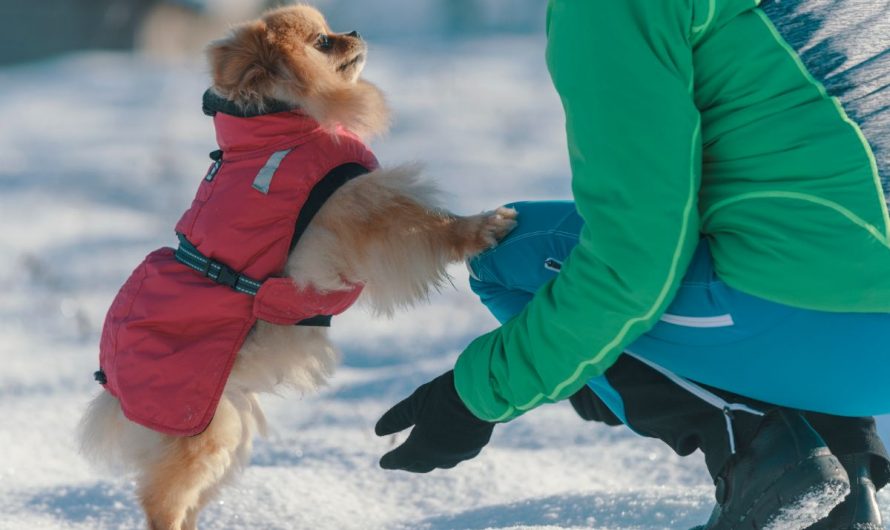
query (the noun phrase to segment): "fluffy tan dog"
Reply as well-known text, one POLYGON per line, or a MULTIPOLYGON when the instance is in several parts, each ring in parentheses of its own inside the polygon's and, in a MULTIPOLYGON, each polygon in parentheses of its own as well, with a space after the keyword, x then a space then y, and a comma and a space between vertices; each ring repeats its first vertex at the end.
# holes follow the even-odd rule
MULTIPOLYGON (((80 433, 84 453, 94 461, 121 466, 136 473, 139 497, 151 530, 195 530, 199 513, 225 482, 248 463, 253 436, 264 433, 265 421, 256 399, 258 392, 272 392, 287 387, 309 392, 325 382, 339 358, 323 327, 277 326, 259 320, 239 352, 213 420, 203 433, 189 437, 175 437, 153 431, 126 419, 116 398, 104 391, 94 400, 82 421, 80 433)), ((380 169, 346 182, 322 207, 288 259, 286 273, 301 285, 309 285, 323 291, 340 290, 347 284, 364 283, 363 300, 379 313, 390 314, 397 308, 421 300, 447 279, 446 266, 491 247, 515 225, 515 212, 503 209, 467 218, 453 215, 435 205, 435 188, 420 179, 415 168, 380 169)), ((211 45, 208 52, 213 78, 213 91, 242 108, 262 109, 270 100, 298 106, 327 129, 342 126, 366 138, 385 130, 389 116, 379 89, 359 79, 367 54, 366 45, 356 33, 334 35, 319 12, 303 5, 270 11, 260 19, 235 28, 228 37, 211 45)))

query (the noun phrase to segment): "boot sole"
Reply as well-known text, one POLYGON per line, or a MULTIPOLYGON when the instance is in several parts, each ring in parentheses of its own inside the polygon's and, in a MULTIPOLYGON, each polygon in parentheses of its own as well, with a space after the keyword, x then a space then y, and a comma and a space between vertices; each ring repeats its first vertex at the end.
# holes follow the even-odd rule
POLYGON ((837 481, 830 481, 820 486, 814 487, 785 507, 764 526, 763 530, 794 530, 805 529, 809 527, 828 516, 835 506, 839 505, 850 492, 849 484, 837 481))
POLYGON ((850 485, 846 473, 837 458, 825 450, 804 460, 767 488, 763 493, 753 500, 751 507, 733 523, 701 527, 709 530, 803 530, 827 516, 850 493, 850 485))

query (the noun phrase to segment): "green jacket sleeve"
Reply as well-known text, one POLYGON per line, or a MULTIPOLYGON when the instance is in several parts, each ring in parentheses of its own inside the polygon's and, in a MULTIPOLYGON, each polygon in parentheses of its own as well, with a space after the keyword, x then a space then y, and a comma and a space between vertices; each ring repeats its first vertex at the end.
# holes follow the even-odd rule
POLYGON ((701 163, 700 118, 692 98, 693 74, 692 44, 695 14, 688 0, 551 0, 548 10, 548 67, 564 107, 576 207, 586 223, 580 241, 556 279, 543 287, 520 314, 500 328, 473 341, 460 357, 455 368, 455 387, 468 408, 481 419, 504 422, 540 404, 567 398, 590 378, 602 374, 629 343, 653 326, 675 294, 698 240, 697 196, 701 163))

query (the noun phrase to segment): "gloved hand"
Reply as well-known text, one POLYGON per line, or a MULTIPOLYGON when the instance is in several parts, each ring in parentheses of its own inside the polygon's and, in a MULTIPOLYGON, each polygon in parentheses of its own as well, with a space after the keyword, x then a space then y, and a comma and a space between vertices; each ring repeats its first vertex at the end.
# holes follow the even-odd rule
POLYGON ((426 473, 437 468, 452 468, 462 461, 474 458, 489 441, 495 424, 479 419, 468 410, 455 390, 453 370, 448 372, 421 386, 409 397, 397 404, 382 416, 374 428, 377 436, 386 436, 414 426, 406 441, 380 459, 380 466, 384 469, 399 469, 416 473, 426 473))

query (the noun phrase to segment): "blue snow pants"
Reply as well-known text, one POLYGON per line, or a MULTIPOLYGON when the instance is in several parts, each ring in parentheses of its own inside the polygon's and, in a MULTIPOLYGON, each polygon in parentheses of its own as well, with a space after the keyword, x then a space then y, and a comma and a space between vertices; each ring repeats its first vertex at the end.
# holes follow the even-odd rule
MULTIPOLYGON (((715 273, 706 238, 702 240, 674 300, 655 327, 626 348, 625 355, 631 355, 681 384, 692 381, 779 406, 843 416, 868 416, 890 413, 890 348, 887 335, 890 330, 890 314, 844 313, 820 312, 790 307, 745 294, 724 284, 715 273)), ((519 226, 496 247, 468 261, 471 288, 502 324, 520 312, 541 286, 555 278, 577 241, 583 222, 571 201, 519 202, 509 205, 519 211, 519 226)), ((587 383, 618 417, 627 423, 620 394, 611 387, 605 377, 595 378, 587 383)))

